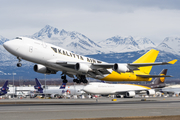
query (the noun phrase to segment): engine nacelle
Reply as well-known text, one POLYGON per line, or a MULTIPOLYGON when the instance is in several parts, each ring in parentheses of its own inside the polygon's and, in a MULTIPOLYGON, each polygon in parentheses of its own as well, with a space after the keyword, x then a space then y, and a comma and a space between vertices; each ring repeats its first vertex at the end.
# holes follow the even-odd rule
POLYGON ((134 97, 136 95, 135 92, 136 91, 130 91, 126 93, 126 97, 134 97))
POLYGON ((31 93, 30 96, 30 98, 35 98, 37 95, 33 93, 31 93))
POLYGON ((55 94, 51 94, 50 96, 51 98, 55 98, 56 97, 55 94))
POLYGON ((86 64, 80 63, 76 63, 75 67, 75 71, 76 69, 77 71, 86 73, 90 70, 92 69, 86 64))
POLYGON ((39 73, 46 74, 56 74, 56 72, 49 69, 45 66, 44 65, 36 64, 38 65, 34 65, 34 71, 39 73))
POLYGON ((147 91, 147 95, 155 95, 155 90, 153 89, 151 89, 147 91))
POLYGON ((123 73, 128 72, 130 71, 128 67, 127 68, 127 64, 121 64, 115 63, 113 66, 113 70, 119 73, 123 73))

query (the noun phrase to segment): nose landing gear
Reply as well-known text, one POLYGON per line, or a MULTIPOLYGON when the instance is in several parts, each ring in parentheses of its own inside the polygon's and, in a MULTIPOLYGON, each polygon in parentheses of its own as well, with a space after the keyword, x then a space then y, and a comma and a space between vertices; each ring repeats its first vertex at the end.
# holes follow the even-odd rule
POLYGON ((20 61, 17 63, 17 67, 21 67, 23 65, 19 62, 21 62, 21 58, 19 57, 16 58, 20 61))
POLYGON ((21 63, 17 63, 17 67, 21 67, 23 65, 21 63))

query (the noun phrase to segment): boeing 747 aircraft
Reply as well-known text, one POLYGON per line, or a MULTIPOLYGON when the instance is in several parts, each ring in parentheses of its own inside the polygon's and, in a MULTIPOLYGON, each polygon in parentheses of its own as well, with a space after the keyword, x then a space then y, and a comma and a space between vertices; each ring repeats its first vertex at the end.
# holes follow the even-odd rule
MULTIPOLYGON (((154 95, 157 89, 165 87, 165 82, 164 84, 165 78, 163 77, 159 77, 161 78, 155 78, 152 84, 141 85, 133 84, 117 84, 101 83, 96 83, 98 82, 93 83, 89 83, 89 84, 85 86, 83 90, 88 93, 97 95, 98 94, 107 95, 111 94, 120 95, 124 95, 126 97, 133 97, 137 94, 142 94, 146 93, 148 95, 154 95)), ((167 69, 163 69, 159 75, 163 76, 166 75, 167 71, 167 69)), ((170 75, 169 77, 171 77, 170 75)))
POLYGON ((89 77, 106 81, 151 81, 152 78, 157 77, 162 77, 163 76, 156 75, 149 75, 149 74, 153 65, 160 65, 173 64, 178 60, 174 60, 169 62, 155 62, 156 58, 158 55, 159 51, 152 49, 141 57, 132 63, 108 63, 79 55, 71 52, 60 47, 37 40, 32 39, 24 37, 17 37, 16 39, 9 41, 5 42, 3 45, 6 50, 15 56, 16 56, 19 61, 17 64, 18 67, 21 67, 23 65, 20 63, 21 59, 22 59, 35 63, 34 67, 34 71, 37 72, 45 74, 56 74, 56 72, 61 71, 62 71, 62 78, 64 83, 67 83, 66 74, 70 77, 74 78, 74 82, 80 83, 81 82, 86 83, 88 82, 86 78, 87 77, 89 77))
POLYGON ((9 89, 9 87, 7 87, 8 83, 8 81, 6 81, 3 86, 0 90, 0 96, 7 94, 7 92, 9 89))

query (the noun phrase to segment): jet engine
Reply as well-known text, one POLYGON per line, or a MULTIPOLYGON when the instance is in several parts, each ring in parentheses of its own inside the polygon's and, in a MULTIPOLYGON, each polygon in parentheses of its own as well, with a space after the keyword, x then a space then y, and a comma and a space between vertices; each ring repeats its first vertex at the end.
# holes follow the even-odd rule
POLYGON ((35 66, 34 64, 34 71, 39 73, 46 74, 56 74, 56 71, 51 70, 45 66, 40 64, 36 64, 35 66))
POLYGON ((121 73, 129 72, 130 71, 126 64, 121 64, 115 63, 113 66, 113 70, 119 73, 120 73, 123 72, 121 73))
POLYGON ((76 63, 75 67, 75 71, 76 69, 77 71, 86 73, 90 70, 92 69, 86 64, 80 63, 76 63))
POLYGON ((155 90, 153 89, 151 89, 147 91, 147 95, 155 95, 155 90))
POLYGON ((130 91, 126 93, 126 97, 134 97, 135 95, 135 91, 130 91))
POLYGON ((56 97, 55 94, 51 94, 50 96, 51 98, 55 98, 56 97))
POLYGON ((30 96, 30 98, 36 98, 34 97, 38 96, 33 93, 31 93, 30 96))

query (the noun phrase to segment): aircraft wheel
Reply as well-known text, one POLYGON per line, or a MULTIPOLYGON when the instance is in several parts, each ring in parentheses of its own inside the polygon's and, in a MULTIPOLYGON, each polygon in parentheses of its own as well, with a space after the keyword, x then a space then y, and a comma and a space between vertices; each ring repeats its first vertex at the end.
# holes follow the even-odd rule
POLYGON ((80 79, 79 81, 80 83, 83 82, 83 79, 80 79))
POLYGON ((73 79, 73 82, 77 82, 79 80, 77 79, 73 79))
POLYGON ((76 83, 79 84, 81 83, 80 80, 77 80, 76 83))
POLYGON ((89 82, 86 80, 84 80, 83 83, 85 83, 85 84, 89 82))
POLYGON ((63 83, 67 83, 68 81, 67 80, 63 80, 63 83))
POLYGON ((65 80, 66 78, 66 76, 61 76, 61 79, 65 80))
POLYGON ((17 63, 17 67, 21 67, 23 65, 21 63, 17 63))

